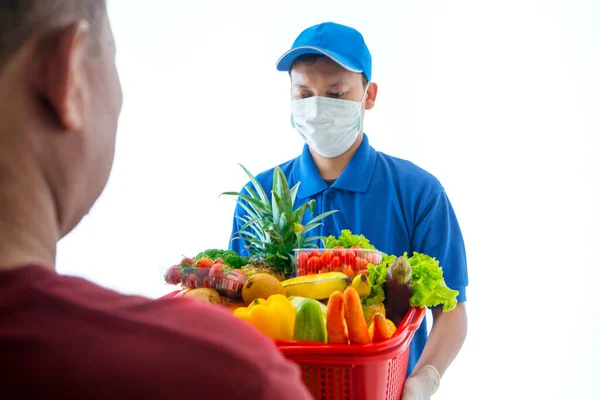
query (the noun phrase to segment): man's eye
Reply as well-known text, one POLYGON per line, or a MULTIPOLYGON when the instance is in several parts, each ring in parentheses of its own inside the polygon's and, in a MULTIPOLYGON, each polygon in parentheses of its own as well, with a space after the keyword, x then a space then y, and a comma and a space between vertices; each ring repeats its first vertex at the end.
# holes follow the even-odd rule
POLYGON ((344 96, 346 94, 344 93, 329 93, 329 97, 336 98, 340 98, 344 96))
POLYGON ((311 97, 311 94, 304 93, 300 93, 295 96, 299 99, 305 99, 311 97))

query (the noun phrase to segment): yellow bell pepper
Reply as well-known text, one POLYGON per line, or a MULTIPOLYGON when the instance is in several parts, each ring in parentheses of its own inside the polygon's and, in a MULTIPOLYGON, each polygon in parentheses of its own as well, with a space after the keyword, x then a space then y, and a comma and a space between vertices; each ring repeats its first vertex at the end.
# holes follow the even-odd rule
POLYGON ((247 307, 243 307, 237 308, 234 312, 235 316, 248 322, 264 334, 275 340, 292 340, 293 336, 296 311, 286 296, 279 294, 270 296, 267 300, 261 299, 256 300, 247 307))

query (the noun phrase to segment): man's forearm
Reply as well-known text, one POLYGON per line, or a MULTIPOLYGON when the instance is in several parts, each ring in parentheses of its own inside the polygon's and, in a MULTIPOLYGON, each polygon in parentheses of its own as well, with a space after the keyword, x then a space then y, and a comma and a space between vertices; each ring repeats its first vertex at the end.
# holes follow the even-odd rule
POLYGON ((443 313, 440 307, 432 310, 434 321, 431 331, 422 354, 413 371, 417 371, 422 367, 426 365, 430 365, 437 369, 441 377, 453 361, 460 350, 465 340, 467 331, 467 318, 465 304, 460 302, 453 311, 443 313))

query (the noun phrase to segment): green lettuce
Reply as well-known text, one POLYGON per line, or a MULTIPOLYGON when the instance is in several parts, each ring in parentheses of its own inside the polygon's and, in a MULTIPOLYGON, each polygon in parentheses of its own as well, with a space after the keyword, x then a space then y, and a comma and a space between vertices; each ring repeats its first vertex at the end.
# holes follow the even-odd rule
POLYGON ((335 236, 330 236, 324 239, 323 242, 325 248, 332 248, 335 246, 341 246, 345 248, 350 248, 353 246, 357 246, 363 249, 370 249, 375 250, 375 248, 364 235, 355 235, 349 230, 342 230, 340 236, 336 238, 335 236))
POLYGON ((450 289, 446 284, 443 277, 443 270, 439 265, 439 261, 432 257, 421 253, 414 252, 412 257, 408 258, 406 251, 403 256, 409 263, 411 267, 412 281, 412 287, 410 303, 414 307, 434 307, 439 305, 443 305, 443 312, 452 311, 457 305, 457 301, 458 291, 450 289))

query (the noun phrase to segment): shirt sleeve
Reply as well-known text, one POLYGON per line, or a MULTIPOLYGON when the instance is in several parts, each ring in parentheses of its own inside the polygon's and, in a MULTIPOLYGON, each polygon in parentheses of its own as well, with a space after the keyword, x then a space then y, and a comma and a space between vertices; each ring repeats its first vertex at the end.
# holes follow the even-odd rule
POLYGON ((445 191, 441 187, 438 193, 418 217, 412 240, 412 250, 434 257, 439 261, 439 265, 443 269, 444 279, 448 287, 459 291, 457 298, 458 302, 466 302, 466 288, 468 284, 468 276, 465 247, 461 230, 454 211, 445 191))

